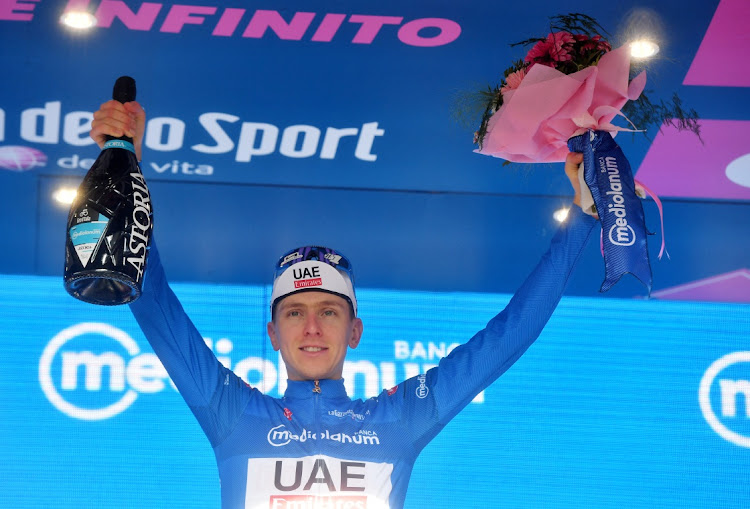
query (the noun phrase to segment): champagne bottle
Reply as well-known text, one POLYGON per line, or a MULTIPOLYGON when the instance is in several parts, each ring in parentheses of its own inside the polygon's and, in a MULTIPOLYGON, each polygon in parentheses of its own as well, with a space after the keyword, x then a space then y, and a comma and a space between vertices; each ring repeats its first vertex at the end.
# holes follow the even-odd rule
MULTIPOLYGON (((103 150, 82 181, 69 213, 66 234, 64 285, 69 295, 86 302, 102 305, 116 305, 131 302, 140 296, 152 226, 152 211, 149 191, 139 166, 131 138, 108 137, 103 150)), ((123 103, 135 100, 135 81, 124 75, 116 81, 112 98, 123 103)))

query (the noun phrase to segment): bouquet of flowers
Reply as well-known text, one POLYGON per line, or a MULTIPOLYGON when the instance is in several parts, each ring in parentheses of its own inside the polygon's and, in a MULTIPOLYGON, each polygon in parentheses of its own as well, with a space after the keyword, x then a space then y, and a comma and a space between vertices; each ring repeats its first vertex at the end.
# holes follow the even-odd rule
POLYGON ((671 104, 650 102, 643 93, 646 82, 646 72, 631 66, 630 49, 627 45, 616 49, 600 34, 605 30, 592 18, 581 13, 552 17, 552 31, 544 38, 535 38, 513 44, 531 46, 524 59, 513 63, 505 72, 500 84, 483 93, 487 100, 481 124, 475 135, 478 153, 503 158, 510 162, 538 163, 564 161, 569 151, 584 153, 584 161, 581 173, 584 211, 599 216, 602 223, 602 249, 607 273, 600 291, 606 291, 626 273, 631 272, 651 290, 651 272, 646 243, 646 230, 642 205, 638 199, 630 165, 611 134, 620 131, 637 131, 633 121, 640 123, 640 131, 653 124, 668 123, 682 129, 689 129, 699 135, 696 111, 684 111, 676 94, 671 104), (616 116, 623 116, 633 128, 620 127, 612 123, 616 116))

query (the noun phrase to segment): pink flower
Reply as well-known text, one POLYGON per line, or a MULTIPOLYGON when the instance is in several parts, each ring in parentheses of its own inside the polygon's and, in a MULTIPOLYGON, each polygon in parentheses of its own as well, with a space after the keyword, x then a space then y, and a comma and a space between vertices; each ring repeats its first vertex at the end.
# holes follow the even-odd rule
POLYGON ((600 34, 590 38, 588 36, 581 34, 577 34, 573 36, 577 42, 582 43, 580 46, 580 52, 584 53, 588 51, 594 50, 606 52, 611 51, 611 46, 600 34))
POLYGON ((559 62, 571 61, 573 57, 569 52, 575 40, 574 36, 567 32, 555 32, 549 34, 545 40, 537 42, 527 54, 525 58, 525 62, 537 63, 553 67, 559 62))
POLYGON ((604 39, 600 35, 596 35, 592 40, 597 42, 597 49, 600 50, 607 52, 612 50, 612 48, 609 42, 604 39))
POLYGON ((514 72, 507 76, 506 81, 506 85, 501 88, 501 93, 506 93, 507 91, 516 89, 520 86, 521 82, 526 75, 528 71, 534 64, 530 65, 532 66, 522 68, 514 72))
POLYGON ((547 40, 552 47, 552 54, 557 57, 556 60, 561 61, 571 60, 569 59, 573 58, 569 56, 569 50, 574 41, 572 34, 560 31, 562 32, 555 32, 548 35, 547 40))
POLYGON ((550 50, 550 45, 545 41, 538 41, 527 54, 524 60, 527 62, 536 63, 549 66, 554 68, 553 61, 549 58, 550 50))

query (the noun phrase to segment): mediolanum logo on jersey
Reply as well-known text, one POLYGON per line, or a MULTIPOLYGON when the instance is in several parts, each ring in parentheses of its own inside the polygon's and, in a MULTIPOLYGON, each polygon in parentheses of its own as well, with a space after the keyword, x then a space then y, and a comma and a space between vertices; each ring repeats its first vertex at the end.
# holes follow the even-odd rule
POLYGON ((139 346, 130 335, 114 326, 103 323, 79 323, 61 331, 51 339, 42 353, 39 364, 39 379, 42 390, 49 401, 59 410, 72 418, 90 421, 108 419, 126 410, 137 398, 139 394, 161 392, 170 382, 167 373, 154 353, 142 353, 139 346))
MULTIPOLYGON (((267 439, 269 444, 275 447, 279 447, 284 446, 293 442, 299 442, 303 443, 309 440, 318 440, 318 434, 305 429, 298 433, 294 433, 290 431, 283 424, 270 429, 267 435, 267 439)), ((351 435, 340 432, 331 433, 328 429, 320 432, 320 439, 325 440, 348 444, 363 445, 380 445, 380 441, 376 432, 369 430, 359 430, 355 433, 351 435)))
POLYGON ((699 388, 699 404, 704 417, 711 428, 724 439, 738 446, 750 448, 750 351, 740 351, 725 355, 712 363, 706 371, 701 380, 699 388))

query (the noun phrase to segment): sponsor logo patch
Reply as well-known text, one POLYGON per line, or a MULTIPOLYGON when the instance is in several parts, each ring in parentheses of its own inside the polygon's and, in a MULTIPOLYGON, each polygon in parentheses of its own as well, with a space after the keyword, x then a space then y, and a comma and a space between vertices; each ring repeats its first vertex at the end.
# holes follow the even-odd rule
POLYGON ((301 495, 274 495, 270 497, 269 509, 367 509, 367 496, 323 496, 301 495))
POLYGON ((426 385, 426 375, 422 374, 417 377, 419 385, 416 389, 415 393, 418 398, 423 399, 427 397, 429 393, 429 389, 426 385))
POLYGON ((324 254, 324 258, 332 263, 337 264, 339 264, 342 257, 341 255, 336 255, 329 253, 324 254))
POLYGON ((635 243, 636 237, 634 229, 628 224, 627 211, 623 194, 623 185, 620 178, 620 171, 618 167, 616 158, 612 157, 608 157, 600 159, 601 171, 608 173, 609 189, 605 194, 610 202, 608 205, 608 212, 613 213, 616 218, 613 225, 609 230, 608 235, 609 240, 612 244, 620 246, 630 246, 635 243))
MULTIPOLYGON (((328 412, 328 415, 334 416, 340 418, 349 417, 354 420, 361 422, 365 420, 365 415, 355 413, 352 409, 343 412, 336 410, 332 410, 328 412)), ((369 414, 369 410, 367 413, 369 414)))
POLYGON ((249 458, 247 465, 247 478, 245 502, 244 507, 256 509, 266 508, 275 509, 382 509, 389 507, 388 500, 392 491, 391 476, 393 472, 393 465, 389 463, 380 463, 358 460, 336 458, 324 455, 316 455, 293 458, 249 458))
POLYGON ((285 265, 291 261, 302 258, 301 254, 297 252, 288 255, 284 257, 280 264, 280 267, 285 265))
MULTIPOLYGON (((289 444, 292 442, 298 442, 303 443, 309 440, 318 440, 318 434, 305 429, 298 434, 289 431, 283 423, 270 429, 267 435, 267 440, 269 444, 275 447, 281 447, 289 444)), ((346 444, 365 445, 380 445, 379 437, 377 436, 376 432, 367 430, 360 430, 351 435, 341 432, 331 433, 329 429, 320 433, 320 440, 332 441, 346 444)))
POLYGON ((315 279, 300 280, 294 282, 294 288, 305 288, 317 286, 322 286, 322 278, 313 278, 315 279))

